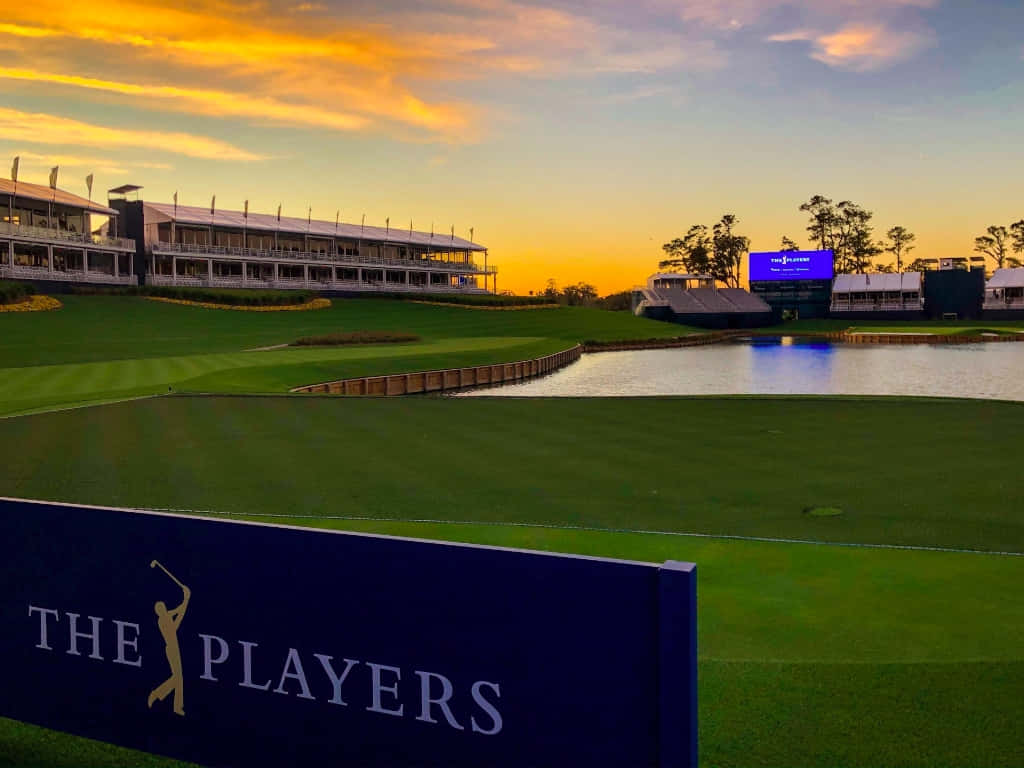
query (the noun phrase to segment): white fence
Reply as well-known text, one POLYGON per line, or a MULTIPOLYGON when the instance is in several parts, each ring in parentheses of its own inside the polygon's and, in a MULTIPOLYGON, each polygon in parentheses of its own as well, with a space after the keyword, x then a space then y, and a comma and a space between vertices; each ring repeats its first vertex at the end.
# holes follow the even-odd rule
POLYGON ((137 285, 137 276, 132 274, 114 276, 108 273, 96 271, 85 272, 81 270, 61 270, 49 271, 46 267, 7 266, 0 266, 0 277, 11 279, 24 279, 97 284, 126 285, 137 285))
POLYGON ((433 293, 466 293, 485 294, 489 292, 477 287, 461 287, 445 285, 413 285, 402 283, 365 282, 336 280, 317 280, 287 279, 269 280, 215 277, 207 278, 184 276, 150 275, 146 275, 146 283, 150 285, 260 289, 325 291, 329 290, 371 292, 403 292, 428 294, 433 293))

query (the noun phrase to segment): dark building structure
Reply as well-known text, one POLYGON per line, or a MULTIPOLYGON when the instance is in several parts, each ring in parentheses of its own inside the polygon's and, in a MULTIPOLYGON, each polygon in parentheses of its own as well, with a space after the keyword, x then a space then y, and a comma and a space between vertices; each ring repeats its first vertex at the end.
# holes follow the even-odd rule
POLYGON ((925 273, 924 288, 925 312, 928 319, 972 320, 981 318, 985 287, 985 270, 981 266, 968 269, 941 269, 925 273))
POLYGON ((760 299, 770 307, 772 323, 778 323, 788 319, 820 319, 829 317, 832 282, 829 278, 809 280, 755 281, 750 282, 750 293, 760 299))

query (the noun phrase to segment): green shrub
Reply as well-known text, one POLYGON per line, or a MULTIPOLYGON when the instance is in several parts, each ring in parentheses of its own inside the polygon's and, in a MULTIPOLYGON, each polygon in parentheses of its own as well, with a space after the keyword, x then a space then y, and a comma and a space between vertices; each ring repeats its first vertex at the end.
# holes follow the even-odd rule
POLYGON ((0 304, 9 304, 18 303, 24 301, 36 293, 34 285, 26 283, 0 281, 0 304))
POLYGON ((365 298, 382 298, 396 300, 428 302, 475 306, 535 306, 552 304, 550 300, 542 296, 519 296, 484 294, 440 294, 401 292, 382 292, 380 293, 367 293, 365 298))
POLYGON ((201 287, 162 286, 143 286, 138 292, 145 295, 180 300, 238 306, 272 306, 302 304, 312 301, 316 296, 315 292, 302 290, 290 291, 209 288, 201 287))
POLYGON ((304 337, 293 342, 291 346, 324 346, 393 343, 415 342, 420 340, 420 336, 410 333, 379 331, 353 331, 351 332, 339 332, 317 336, 304 337))

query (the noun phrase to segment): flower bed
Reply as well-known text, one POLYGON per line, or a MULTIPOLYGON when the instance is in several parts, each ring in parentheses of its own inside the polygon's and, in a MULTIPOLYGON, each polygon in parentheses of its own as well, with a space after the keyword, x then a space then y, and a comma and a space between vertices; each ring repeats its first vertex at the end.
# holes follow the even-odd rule
POLYGON ((414 300, 410 300, 410 303, 422 304, 438 306, 455 307, 476 310, 507 311, 544 309, 558 309, 561 305, 552 303, 536 304, 519 304, 495 305, 449 302, 414 300))
POLYGON ((32 295, 21 302, 4 304, 0 303, 0 313, 46 311, 60 309, 63 305, 60 301, 52 297, 43 295, 32 295))
POLYGON ((330 300, 323 298, 317 298, 302 304, 284 305, 254 305, 226 304, 179 299, 157 296, 146 296, 148 300, 203 308, 255 312, 306 311, 323 309, 331 306, 330 300))
POLYGON ((300 338, 291 344, 291 346, 327 346, 415 342, 420 341, 420 336, 409 333, 381 331, 354 331, 350 332, 340 332, 316 336, 300 338))

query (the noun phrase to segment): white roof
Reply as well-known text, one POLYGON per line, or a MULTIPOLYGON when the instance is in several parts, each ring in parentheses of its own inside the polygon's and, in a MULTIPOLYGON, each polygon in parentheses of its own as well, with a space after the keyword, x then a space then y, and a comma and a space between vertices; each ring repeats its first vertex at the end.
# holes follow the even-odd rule
POLYGON ((677 273, 658 273, 651 275, 648 279, 648 281, 663 279, 670 280, 708 280, 712 278, 708 275, 691 274, 677 273))
POLYGON ((0 194, 7 195, 16 195, 16 198, 23 198, 54 203, 73 208, 77 208, 94 213, 109 215, 117 215, 117 211, 98 203, 60 189, 53 190, 48 186, 39 185, 20 181, 16 183, 9 179, 0 179, 0 194))
POLYGON ((184 224, 232 228, 306 235, 330 238, 341 238, 427 246, 481 252, 487 250, 486 246, 457 237, 453 237, 447 232, 436 232, 432 238, 430 233, 398 227, 387 228, 341 222, 336 229, 335 222, 284 216, 278 221, 276 215, 249 212, 247 220, 242 212, 216 209, 212 218, 209 208, 158 203, 144 202, 146 222, 173 221, 184 224))
POLYGON ((922 273, 918 272, 911 272, 902 274, 902 291, 920 291, 922 282, 922 273))
POLYGON ((988 289, 1001 288, 1013 288, 1024 287, 1024 268, 1004 268, 997 269, 988 281, 986 286, 988 289))
POLYGON ((859 293, 919 291, 921 284, 921 273, 917 272, 905 273, 846 274, 837 275, 833 284, 833 293, 859 293))

